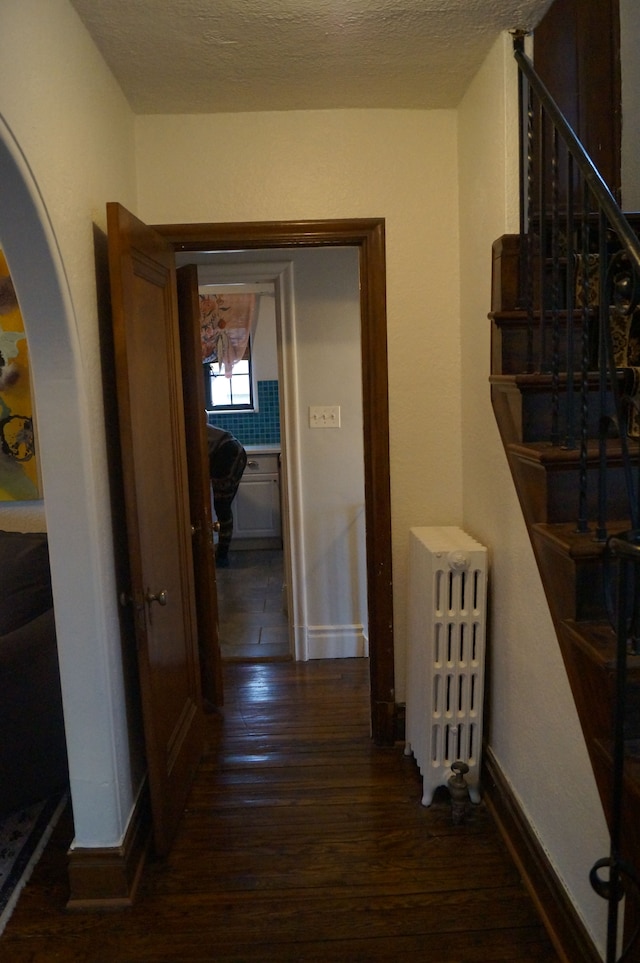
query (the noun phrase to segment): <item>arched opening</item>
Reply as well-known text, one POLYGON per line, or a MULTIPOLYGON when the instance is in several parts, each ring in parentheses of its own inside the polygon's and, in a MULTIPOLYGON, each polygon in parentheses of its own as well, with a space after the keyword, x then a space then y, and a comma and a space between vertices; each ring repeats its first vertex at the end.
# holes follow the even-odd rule
POLYGON ((134 799, 130 781, 118 775, 129 768, 127 726, 122 689, 120 644, 115 607, 114 575, 103 561, 106 534, 99 507, 106 483, 95 460, 96 447, 75 314, 61 254, 47 209, 27 160, 9 128, 0 117, 0 236, 18 298, 29 342, 40 461, 52 575, 59 658, 77 846, 110 845, 120 839, 134 799))

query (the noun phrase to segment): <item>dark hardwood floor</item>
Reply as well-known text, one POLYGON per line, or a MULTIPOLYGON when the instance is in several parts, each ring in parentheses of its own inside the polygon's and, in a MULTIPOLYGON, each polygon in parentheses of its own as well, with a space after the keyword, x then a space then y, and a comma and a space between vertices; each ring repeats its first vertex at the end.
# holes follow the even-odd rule
POLYGON ((404 756, 401 747, 381 750, 370 743, 368 728, 368 666, 366 660, 225 665, 226 705, 222 714, 208 717, 208 749, 197 776, 172 854, 163 862, 150 858, 135 907, 112 913, 80 913, 66 911, 65 851, 73 834, 69 814, 59 824, 0 941, 1 963, 244 963, 290 961, 341 963, 414 960, 424 963, 558 962, 555 954, 484 804, 474 807, 463 826, 453 825, 447 791, 439 792, 430 810, 420 806, 421 782, 413 760, 404 756))

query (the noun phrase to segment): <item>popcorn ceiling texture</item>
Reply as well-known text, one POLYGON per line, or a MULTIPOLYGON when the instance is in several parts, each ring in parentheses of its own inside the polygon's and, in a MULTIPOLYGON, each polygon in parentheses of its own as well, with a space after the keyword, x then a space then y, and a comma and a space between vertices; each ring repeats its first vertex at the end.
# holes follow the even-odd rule
POLYGON ((391 108, 426 109, 455 107, 501 30, 535 27, 551 0, 215 0, 136 0, 71 0, 136 113, 195 113, 352 108, 391 108))

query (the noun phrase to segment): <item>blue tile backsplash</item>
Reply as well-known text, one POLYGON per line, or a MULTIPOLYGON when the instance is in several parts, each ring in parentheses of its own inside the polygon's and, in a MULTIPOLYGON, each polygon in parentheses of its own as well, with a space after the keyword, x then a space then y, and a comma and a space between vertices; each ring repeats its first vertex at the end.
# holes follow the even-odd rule
POLYGON ((259 410, 255 412, 224 412, 208 413, 208 422, 232 433, 244 446, 253 445, 273 445, 280 444, 279 386, 277 379, 267 381, 258 381, 257 385, 259 410))

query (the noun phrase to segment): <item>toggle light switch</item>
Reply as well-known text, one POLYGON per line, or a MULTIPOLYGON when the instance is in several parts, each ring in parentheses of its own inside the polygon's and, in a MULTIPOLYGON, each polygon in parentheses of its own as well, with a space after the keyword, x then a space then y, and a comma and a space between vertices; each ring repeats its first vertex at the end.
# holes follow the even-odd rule
POLYGON ((309 406, 309 426, 312 428, 340 428, 340 406, 336 405, 330 406, 309 406))

